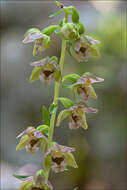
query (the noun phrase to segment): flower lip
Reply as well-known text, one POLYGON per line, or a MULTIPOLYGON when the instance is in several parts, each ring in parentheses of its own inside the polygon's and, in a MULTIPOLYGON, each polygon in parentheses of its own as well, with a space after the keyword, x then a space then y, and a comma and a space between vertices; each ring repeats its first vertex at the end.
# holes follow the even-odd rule
POLYGON ((62 164, 60 163, 63 162, 65 158, 63 157, 54 157, 56 158, 52 157, 52 161, 56 163, 58 165, 62 164))
POLYGON ((49 70, 44 70, 43 72, 47 78, 52 74, 55 73, 53 71, 49 70))
POLYGON ((27 149, 25 150, 31 153, 34 153, 38 151, 40 147, 40 142, 38 138, 37 140, 37 138, 33 136, 34 137, 30 137, 29 140, 28 140, 25 148, 27 149))
POLYGON ((69 118, 69 128, 72 129, 78 129, 80 127, 82 123, 81 116, 77 114, 72 114, 69 118))

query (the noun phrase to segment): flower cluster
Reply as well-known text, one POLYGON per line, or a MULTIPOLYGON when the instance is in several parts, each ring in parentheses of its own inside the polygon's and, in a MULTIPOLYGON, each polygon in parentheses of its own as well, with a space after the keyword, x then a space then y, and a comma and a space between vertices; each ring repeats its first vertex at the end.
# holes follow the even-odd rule
POLYGON ((53 81, 55 82, 54 95, 54 99, 48 110, 44 105, 43 108, 43 123, 36 127, 30 126, 20 134, 16 137, 21 139, 15 150, 20 150, 24 149, 28 152, 33 154, 42 149, 44 157, 43 169, 39 170, 35 175, 27 176, 23 176, 13 175, 17 178, 23 181, 20 186, 19 190, 53 190, 52 184, 48 181, 49 173, 51 169, 56 173, 66 171, 68 166, 75 168, 78 167, 73 154, 75 148, 64 146, 57 143, 53 141, 53 135, 54 127, 58 105, 58 101, 61 101, 65 109, 60 112, 57 119, 56 126, 60 126, 61 122, 67 117, 69 121, 69 129, 77 129, 81 127, 86 130, 88 127, 86 119, 86 113, 96 113, 98 110, 88 106, 86 103, 90 98, 98 98, 92 85, 98 82, 103 82, 102 78, 98 77, 91 73, 85 73, 81 76, 77 74, 70 74, 62 77, 62 72, 66 48, 67 44, 69 46, 71 55, 79 62, 87 62, 90 57, 99 55, 96 45, 100 42, 85 34, 85 26, 79 21, 79 16, 78 12, 75 7, 71 6, 67 7, 60 2, 56 1, 56 5, 61 9, 56 13, 49 16, 54 17, 64 12, 65 17, 61 21, 58 25, 53 25, 49 26, 42 30, 35 28, 29 29, 26 33, 23 43, 26 44, 34 41, 33 56, 39 56, 38 60, 30 64, 33 68, 30 78, 30 82, 38 80, 42 83, 49 84, 53 81), (50 47, 51 40, 51 36, 53 32, 54 32, 62 38, 62 46, 60 62, 56 56, 46 57, 42 57, 43 51, 50 47), (59 97, 59 90, 60 86, 68 88, 72 91, 74 96, 75 102, 67 98, 59 97), (71 21, 68 21, 68 16, 71 16, 71 21), (69 81, 69 83, 65 84, 66 81, 69 81))

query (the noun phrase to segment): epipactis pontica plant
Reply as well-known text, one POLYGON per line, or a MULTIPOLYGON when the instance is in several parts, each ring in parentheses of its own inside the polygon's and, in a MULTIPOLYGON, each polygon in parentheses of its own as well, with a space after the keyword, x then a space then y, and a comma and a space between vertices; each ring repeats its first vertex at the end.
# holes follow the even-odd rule
POLYGON ((65 7, 61 2, 56 1, 59 11, 49 16, 54 17, 64 13, 64 17, 58 25, 52 25, 47 27, 43 29, 33 28, 29 29, 26 33, 23 42, 25 44, 30 43, 34 43, 33 52, 33 56, 39 55, 40 59, 32 63, 33 69, 30 78, 30 82, 38 80, 42 83, 50 84, 51 82, 55 81, 54 94, 54 99, 48 110, 45 106, 42 107, 43 113, 43 123, 35 128, 34 126, 29 126, 20 134, 16 137, 21 139, 15 150, 25 149, 27 152, 35 154, 41 148, 44 155, 44 159, 43 168, 38 171, 33 175, 29 176, 25 176, 13 175, 22 181, 19 190, 52 190, 53 187, 49 181, 49 175, 51 170, 56 173, 66 171, 68 166, 78 168, 77 164, 74 157, 73 153, 76 149, 73 147, 69 147, 61 145, 53 141, 53 136, 55 124, 57 110, 59 101, 63 104, 64 108, 59 114, 57 119, 56 126, 60 126, 63 119, 68 118, 69 122, 69 129, 77 129, 80 127, 87 130, 88 126, 86 120, 86 113, 95 113, 98 111, 95 109, 90 107, 85 103, 91 98, 98 98, 92 85, 97 82, 101 82, 105 79, 98 77, 91 73, 87 72, 82 74, 82 76, 74 73, 67 75, 63 77, 63 73, 62 73, 65 55, 66 48, 69 47, 70 54, 81 64, 81 62, 87 62, 90 57, 99 55, 96 44, 100 43, 99 41, 94 39, 86 34, 84 25, 80 22, 79 18, 79 14, 74 6, 65 7), (60 61, 56 56, 48 57, 43 58, 42 54, 46 49, 50 47, 51 41, 51 37, 53 33, 57 34, 62 40, 61 52, 60 61), (67 98, 63 97, 59 97, 60 85, 71 90, 74 96, 75 102, 67 98), (71 16, 71 22, 69 19, 71 16))

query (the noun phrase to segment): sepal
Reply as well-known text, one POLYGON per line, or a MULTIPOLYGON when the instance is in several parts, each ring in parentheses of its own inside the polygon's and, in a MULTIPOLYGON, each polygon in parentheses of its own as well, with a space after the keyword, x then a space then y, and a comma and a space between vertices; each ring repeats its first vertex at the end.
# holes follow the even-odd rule
POLYGON ((60 126, 61 122, 67 117, 71 115, 72 111, 66 110, 62 110, 59 114, 57 120, 56 126, 60 126))
POLYGON ((74 157, 72 153, 69 152, 69 153, 64 154, 66 158, 67 165, 75 168, 78 168, 77 164, 74 157))
POLYGON ((26 148, 25 147, 29 138, 29 136, 27 135, 23 135, 25 136, 22 136, 19 143, 16 147, 16 151, 26 148))

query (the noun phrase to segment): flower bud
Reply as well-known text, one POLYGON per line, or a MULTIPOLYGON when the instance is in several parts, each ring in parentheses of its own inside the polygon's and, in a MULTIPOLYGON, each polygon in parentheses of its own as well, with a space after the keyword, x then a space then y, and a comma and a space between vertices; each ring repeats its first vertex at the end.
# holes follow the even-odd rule
POLYGON ((79 36, 77 28, 75 24, 71 23, 68 23, 64 24, 64 25, 61 30, 62 33, 65 38, 65 39, 70 40, 75 40, 79 38, 79 36))

